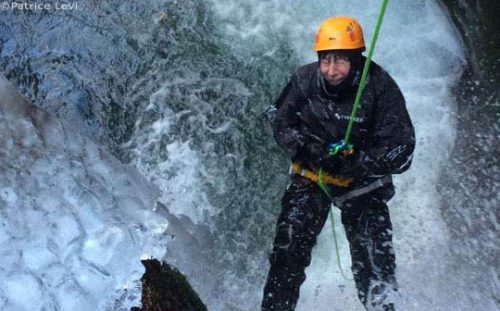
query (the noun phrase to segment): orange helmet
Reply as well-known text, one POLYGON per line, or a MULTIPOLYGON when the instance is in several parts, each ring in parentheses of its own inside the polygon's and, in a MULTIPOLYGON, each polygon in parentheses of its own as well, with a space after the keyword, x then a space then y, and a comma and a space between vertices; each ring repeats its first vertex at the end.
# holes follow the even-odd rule
POLYGON ((362 29, 359 23, 354 18, 341 16, 339 17, 331 17, 322 21, 315 37, 314 47, 315 51, 336 50, 341 50, 364 49, 365 46, 362 29))

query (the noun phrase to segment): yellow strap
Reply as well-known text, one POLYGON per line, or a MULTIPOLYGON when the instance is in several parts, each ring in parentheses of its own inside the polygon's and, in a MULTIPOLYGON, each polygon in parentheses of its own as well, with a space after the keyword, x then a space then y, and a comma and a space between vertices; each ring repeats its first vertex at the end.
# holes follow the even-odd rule
MULTIPOLYGON (((353 181, 353 177, 339 176, 333 176, 323 172, 323 184, 329 184, 342 187, 348 187, 351 182, 353 181)), ((302 168, 299 163, 292 163, 290 172, 294 174, 298 174, 312 181, 318 182, 319 175, 313 171, 306 169, 302 168)))

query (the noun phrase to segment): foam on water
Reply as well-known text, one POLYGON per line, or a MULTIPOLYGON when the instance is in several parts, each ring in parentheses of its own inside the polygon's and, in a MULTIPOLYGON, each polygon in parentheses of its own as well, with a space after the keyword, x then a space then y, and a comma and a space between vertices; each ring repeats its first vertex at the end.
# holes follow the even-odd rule
POLYGON ((108 153, 87 139, 81 137, 72 129, 24 101, 1 76, 0 126, 2 134, 0 141, 0 213, 1 217, 0 236, 0 309, 5 310, 111 310, 115 307, 129 308, 138 304, 138 281, 144 271, 139 259, 145 254, 161 257, 165 254, 164 242, 165 236, 153 232, 163 233, 165 219, 151 212, 159 193, 157 188, 140 176, 135 169, 123 165, 108 153), (114 305, 116 300, 121 297, 120 305, 114 305), (131 294, 124 290, 132 286, 131 294))
POLYGON ((210 204, 201 188, 203 173, 198 152, 191 147, 189 138, 173 137, 171 127, 183 117, 189 117, 190 110, 183 110, 175 112, 165 105, 169 94, 169 89, 175 85, 185 83, 184 79, 174 79, 170 81, 166 81, 164 86, 150 96, 149 103, 145 111, 151 111, 161 115, 155 122, 142 127, 143 117, 139 118, 136 124, 137 134, 134 138, 135 146, 132 151, 137 159, 135 164, 144 174, 151 177, 153 182, 162 190, 160 201, 166 204, 177 214, 185 215, 197 223, 202 222, 206 214, 215 210, 210 204))

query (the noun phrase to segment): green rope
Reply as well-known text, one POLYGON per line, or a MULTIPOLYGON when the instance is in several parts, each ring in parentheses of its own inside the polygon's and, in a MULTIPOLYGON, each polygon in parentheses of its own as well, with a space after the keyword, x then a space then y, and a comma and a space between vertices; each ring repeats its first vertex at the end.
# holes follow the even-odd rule
MULTIPOLYGON (((338 241, 335 228, 335 223, 333 210, 330 206, 330 216, 332 229, 336 255, 340 272, 343 278, 349 281, 353 280, 349 278, 344 274, 344 273, 341 262, 339 247, 338 245, 338 241)), ((323 170, 324 169, 320 168, 318 174, 318 179, 317 183, 330 200, 332 199, 332 196, 327 186, 323 181, 323 170)))
POLYGON ((330 216, 333 235, 335 246, 335 250, 338 263, 338 266, 341 274, 344 279, 350 281, 354 279, 349 278, 345 275, 342 267, 339 249, 337 235, 336 236, 335 223, 334 214, 331 208, 330 210, 330 216))
POLYGON ((345 146, 348 144, 357 110, 360 102, 361 96, 365 86, 366 80, 371 62, 371 60, 374 50, 385 12, 387 6, 388 0, 383 0, 378 17, 374 33, 371 42, 367 57, 365 62, 363 71, 358 89, 356 95, 349 122, 347 130, 345 136, 344 141, 345 146))
MULTIPOLYGON (((373 37, 372 38, 364 66, 359 86, 357 91, 348 126, 344 139, 342 142, 342 147, 332 151, 332 156, 338 153, 341 149, 345 147, 349 148, 349 141, 354 121, 361 97, 363 91, 366 83, 366 80, 371 62, 372 57, 385 12, 389 0, 383 0, 378 16, 373 37)), ((340 272, 343 278, 350 281, 351 279, 347 278, 344 274, 341 263, 338 244, 335 227, 333 210, 330 208, 333 235, 335 246, 335 250, 338 262, 340 272)), ((323 179, 323 170, 320 166, 318 173, 318 179, 317 183, 331 201, 332 196, 328 188, 323 179)))
MULTIPOLYGON (((349 281, 353 280, 352 279, 347 277, 344 273, 341 262, 340 253, 338 243, 338 241, 335 228, 335 220, 333 210, 330 206, 330 217, 335 247, 335 251, 337 259, 340 272, 343 278, 349 281)), ((320 187, 331 201, 332 197, 332 196, 327 186, 324 184, 323 179, 323 171, 321 167, 319 170, 318 182, 317 182, 320 187)))
POLYGON ((332 196, 326 184, 324 183, 323 178, 323 170, 320 166, 318 173, 318 179, 317 183, 319 186, 331 201, 332 197, 332 196))

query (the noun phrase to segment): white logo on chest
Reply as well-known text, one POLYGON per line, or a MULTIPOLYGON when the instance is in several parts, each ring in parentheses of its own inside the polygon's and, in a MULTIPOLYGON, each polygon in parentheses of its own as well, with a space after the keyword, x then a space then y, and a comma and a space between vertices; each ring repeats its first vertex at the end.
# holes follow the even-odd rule
MULTIPOLYGON (((349 120, 352 118, 348 115, 340 115, 339 113, 335 113, 334 115, 336 119, 341 120, 349 120)), ((364 121, 364 119, 359 117, 354 117, 354 122, 356 122, 360 123, 364 121)))

